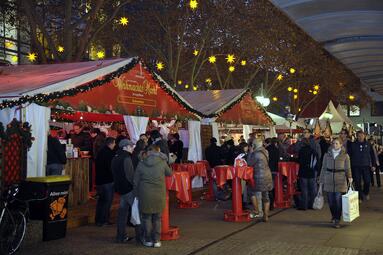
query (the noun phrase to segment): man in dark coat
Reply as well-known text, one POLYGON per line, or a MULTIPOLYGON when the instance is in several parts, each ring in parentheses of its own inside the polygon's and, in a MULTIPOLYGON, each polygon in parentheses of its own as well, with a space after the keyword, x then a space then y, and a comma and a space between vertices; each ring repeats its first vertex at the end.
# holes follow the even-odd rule
POLYGON ((176 133, 172 135, 172 139, 170 140, 170 144, 169 149, 170 153, 174 153, 177 157, 175 163, 181 163, 181 161, 183 157, 183 148, 184 146, 182 141, 181 141, 178 133, 176 133))
POLYGON ((169 148, 167 143, 162 137, 159 131, 157 130, 153 130, 150 135, 153 142, 153 144, 154 144, 160 147, 160 152, 164 154, 168 157, 168 162, 169 160, 169 152, 170 154, 169 148))
MULTIPOLYGON (((134 169, 132 161, 132 153, 134 149, 134 143, 127 139, 122 139, 119 144, 119 150, 116 156, 112 161, 112 170, 114 182, 115 191, 120 194, 120 205, 118 211, 117 227, 117 231, 116 242, 120 243, 124 243, 129 241, 133 238, 127 236, 126 231, 126 227, 131 206, 133 203, 134 197, 133 193, 134 177, 134 169)), ((136 238, 140 238, 137 235, 136 238)))
POLYGON ((97 193, 99 196, 97 201, 95 221, 97 226, 104 226, 102 225, 110 224, 109 220, 110 216, 110 209, 112 204, 114 191, 113 188, 113 177, 111 169, 111 164, 113 159, 115 155, 114 151, 115 143, 115 138, 108 137, 105 142, 105 146, 101 148, 99 152, 95 162, 96 172, 96 181, 97 193))
POLYGON ((221 157, 221 148, 216 144, 217 142, 216 138, 212 137, 210 140, 210 144, 205 150, 205 157, 207 161, 208 161, 211 168, 213 168, 218 165, 220 165, 222 164, 221 157))
MULTIPOLYGON (((278 139, 276 138, 269 138, 265 140, 266 148, 269 154, 269 166, 271 170, 273 178, 273 187, 275 187, 275 183, 274 182, 276 174, 277 176, 278 170, 278 164, 280 160, 280 151, 278 147, 278 139)), ((274 209, 275 189, 273 188, 274 189, 269 192, 270 202, 270 210, 274 209)))
POLYGON ((46 169, 46 175, 61 175, 67 160, 64 147, 57 138, 53 137, 50 134, 48 137, 47 164, 46 169))
POLYGON ((351 144, 348 151, 351 161, 351 165, 353 178, 356 190, 359 191, 359 200, 365 200, 363 199, 370 200, 369 192, 371 181, 370 171, 372 170, 374 171, 376 167, 376 162, 374 153, 372 148, 370 144, 366 139, 365 133, 362 131, 357 131, 357 140, 351 144), (363 179, 363 190, 362 187, 362 177, 363 179))
POLYGON ((74 133, 71 136, 72 143, 74 146, 75 147, 80 148, 81 151, 91 151, 91 141, 90 143, 91 138, 89 134, 82 131, 82 127, 81 125, 76 123, 76 124, 73 125, 73 129, 74 133))

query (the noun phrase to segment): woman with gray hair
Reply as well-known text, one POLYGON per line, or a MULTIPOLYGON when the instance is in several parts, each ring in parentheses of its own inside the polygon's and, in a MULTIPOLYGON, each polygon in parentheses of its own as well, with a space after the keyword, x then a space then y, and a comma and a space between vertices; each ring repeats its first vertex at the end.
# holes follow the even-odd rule
POLYGON ((263 205, 263 219, 266 223, 268 221, 269 211, 270 206, 269 193, 273 187, 271 170, 270 170, 268 162, 269 162, 269 155, 267 150, 263 146, 263 141, 258 138, 253 141, 253 149, 252 153, 248 156, 248 165, 254 168, 254 179, 255 187, 251 188, 251 200, 254 207, 255 217, 259 214, 259 209, 256 195, 257 191, 261 193, 261 198, 263 205))

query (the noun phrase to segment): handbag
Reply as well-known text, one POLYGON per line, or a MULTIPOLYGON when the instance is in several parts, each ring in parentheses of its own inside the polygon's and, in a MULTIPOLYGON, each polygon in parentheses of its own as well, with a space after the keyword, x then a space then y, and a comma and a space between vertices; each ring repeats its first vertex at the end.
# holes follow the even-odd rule
POLYGON ((132 205, 131 211, 131 215, 130 222, 134 225, 139 225, 141 224, 140 217, 139 209, 138 204, 138 200, 136 196, 132 205))
POLYGON ((359 211, 359 201, 358 192, 354 190, 353 186, 349 184, 349 188, 347 193, 343 195, 342 196, 342 213, 343 221, 346 222, 351 222, 353 221, 360 216, 359 211))
POLYGON ((317 195, 314 200, 313 207, 313 209, 317 210, 321 210, 323 208, 324 204, 324 198, 322 192, 322 185, 320 185, 319 188, 317 195))

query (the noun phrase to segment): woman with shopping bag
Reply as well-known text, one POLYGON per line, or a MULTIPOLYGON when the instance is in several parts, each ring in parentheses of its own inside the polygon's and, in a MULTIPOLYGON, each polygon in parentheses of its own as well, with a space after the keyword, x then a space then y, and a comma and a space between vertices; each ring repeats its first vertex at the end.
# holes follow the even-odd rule
POLYGON ((348 155, 342 145, 341 141, 337 138, 332 140, 332 145, 324 156, 322 166, 321 172, 319 180, 320 185, 323 185, 323 191, 327 192, 327 196, 330 209, 332 217, 331 221, 335 228, 340 228, 340 220, 342 213, 342 194, 346 193, 348 188, 347 181, 352 184, 352 176, 350 163, 350 159, 348 155))

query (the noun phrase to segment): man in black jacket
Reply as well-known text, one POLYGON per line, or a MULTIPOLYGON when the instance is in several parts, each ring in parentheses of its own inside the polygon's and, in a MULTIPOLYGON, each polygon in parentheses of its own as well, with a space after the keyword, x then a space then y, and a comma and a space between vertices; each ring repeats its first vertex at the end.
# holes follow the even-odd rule
POLYGON ((57 138, 53 137, 50 135, 48 135, 48 142, 47 159, 46 174, 47 176, 52 175, 61 175, 67 160, 65 152, 64 147, 57 138))
POLYGON ((114 181, 115 191, 120 194, 120 205, 118 210, 117 229, 117 233, 116 242, 121 243, 125 243, 131 240, 133 238, 126 236, 126 227, 128 219, 129 212, 132 204, 133 204, 134 196, 132 191, 133 189, 134 169, 132 161, 132 153, 134 149, 134 143, 127 139, 124 139, 119 142, 119 150, 116 156, 112 161, 112 169, 113 177, 114 181))
POLYGON ((353 178, 356 190, 359 191, 359 200, 361 201, 365 199, 368 200, 370 199, 369 192, 371 182, 371 178, 370 171, 375 171, 376 163, 375 156, 372 148, 368 141, 366 141, 366 137, 364 131, 357 131, 357 140, 351 144, 348 151, 351 161, 351 165, 353 178), (362 187, 362 177, 363 179, 363 190, 362 187))
POLYGON ((91 151, 91 138, 89 134, 84 132, 82 126, 79 124, 77 123, 73 125, 73 128, 74 134, 71 135, 72 145, 73 143, 74 147, 80 148, 81 151, 91 151))
POLYGON ((96 212, 95 221, 97 226, 102 226, 108 224, 110 224, 109 220, 110 216, 110 209, 112 204, 114 191, 113 188, 113 177, 112 173, 111 168, 112 161, 115 155, 114 151, 115 143, 115 139, 111 137, 108 137, 105 142, 105 145, 99 150, 98 155, 96 159, 95 165, 96 169, 96 181, 97 193, 99 196, 96 207, 96 212))
POLYGON ((218 165, 220 165, 222 164, 221 157, 221 148, 216 144, 217 142, 216 138, 212 137, 210 140, 210 144, 205 150, 205 157, 207 161, 208 161, 211 168, 213 168, 218 165))
POLYGON ((178 133, 174 133, 176 134, 173 134, 169 144, 169 149, 170 153, 174 153, 177 157, 175 163, 181 163, 183 156, 183 147, 184 147, 183 143, 180 139, 180 137, 178 133))
POLYGON ((168 157, 168 162, 169 160, 169 152, 170 154, 169 148, 167 143, 161 135, 159 131, 157 130, 153 130, 151 133, 151 138, 154 144, 160 147, 160 151, 168 157))

